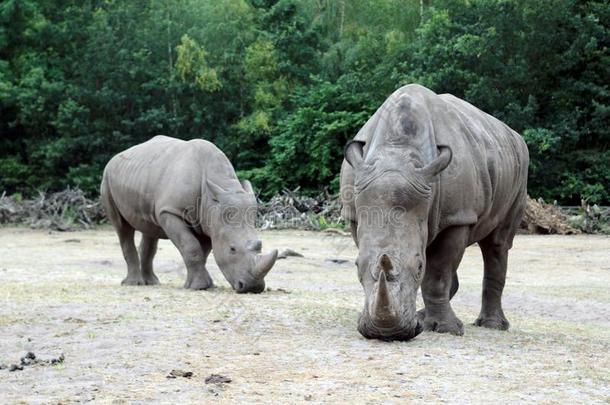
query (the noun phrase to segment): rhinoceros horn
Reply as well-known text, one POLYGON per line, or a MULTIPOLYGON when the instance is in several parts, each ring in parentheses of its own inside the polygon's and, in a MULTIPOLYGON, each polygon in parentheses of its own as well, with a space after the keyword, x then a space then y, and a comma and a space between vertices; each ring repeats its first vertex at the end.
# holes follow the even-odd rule
POLYGON ((397 324, 397 312, 388 288, 386 276, 384 268, 381 267, 377 288, 377 293, 372 308, 372 320, 375 325, 383 327, 391 327, 397 324))
POLYGON ((256 259, 256 263, 254 268, 252 274, 254 278, 262 280, 271 269, 276 261, 278 253, 277 248, 271 252, 267 254, 263 255, 261 254, 257 255, 256 259))

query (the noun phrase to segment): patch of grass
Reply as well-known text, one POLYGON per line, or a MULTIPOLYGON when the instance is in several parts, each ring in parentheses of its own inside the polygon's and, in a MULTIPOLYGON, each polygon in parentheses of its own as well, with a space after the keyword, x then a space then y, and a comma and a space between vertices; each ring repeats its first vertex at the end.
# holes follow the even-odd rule
POLYGON ((0 327, 3 327, 8 326, 12 324, 17 323, 17 320, 10 318, 7 316, 0 316, 0 327))
POLYGON ((56 370, 62 370, 66 368, 64 361, 60 361, 62 362, 55 363, 52 367, 56 370))

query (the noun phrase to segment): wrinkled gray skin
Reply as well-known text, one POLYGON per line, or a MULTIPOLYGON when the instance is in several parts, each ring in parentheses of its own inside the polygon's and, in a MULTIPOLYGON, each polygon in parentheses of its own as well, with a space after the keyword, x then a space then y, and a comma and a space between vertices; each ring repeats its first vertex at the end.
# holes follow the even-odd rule
POLYGON ((158 239, 170 239, 179 250, 187 267, 187 278, 184 287, 198 290, 212 288, 213 282, 205 266, 207 258, 212 250, 219 268, 236 292, 261 292, 265 289, 264 277, 275 263, 277 250, 265 255, 260 254, 262 243, 258 240, 254 225, 256 210, 256 200, 249 182, 238 180, 231 164, 225 155, 211 143, 200 139, 184 141, 164 136, 158 136, 120 153, 111 159, 105 169, 101 186, 101 199, 109 219, 117 232, 128 270, 122 285, 147 285, 160 283, 153 271, 153 259, 156 252, 158 239), (143 233, 138 255, 134 244, 135 230, 143 233))
POLYGON ((507 256, 525 206, 528 162, 528 150, 520 135, 498 120, 466 102, 448 94, 438 95, 420 85, 407 85, 392 94, 346 147, 341 173, 341 193, 344 217, 351 225, 352 235, 359 249, 357 264, 359 278, 365 292, 365 304, 357 327, 364 337, 386 340, 409 340, 424 330, 463 335, 463 325, 451 308, 450 301, 458 288, 457 269, 467 246, 478 242, 484 258, 482 309, 475 325, 507 331, 509 324, 502 311, 501 300, 507 266, 507 256), (420 285, 426 309, 416 312, 416 294, 420 285))

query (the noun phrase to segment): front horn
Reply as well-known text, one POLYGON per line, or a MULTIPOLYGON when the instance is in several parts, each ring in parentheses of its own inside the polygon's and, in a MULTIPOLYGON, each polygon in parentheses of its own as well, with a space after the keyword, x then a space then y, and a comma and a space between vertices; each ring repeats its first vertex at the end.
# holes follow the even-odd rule
POLYGON ((277 248, 273 250, 273 251, 265 255, 259 254, 256 258, 256 263, 252 273, 253 277, 257 279, 262 280, 267 274, 271 269, 276 261, 278 254, 277 248))
POLYGON ((379 276, 377 292, 375 299, 373 303, 371 317, 374 325, 384 328, 390 328, 395 326, 398 321, 398 314, 392 301, 393 301, 388 289, 385 271, 382 269, 379 276))

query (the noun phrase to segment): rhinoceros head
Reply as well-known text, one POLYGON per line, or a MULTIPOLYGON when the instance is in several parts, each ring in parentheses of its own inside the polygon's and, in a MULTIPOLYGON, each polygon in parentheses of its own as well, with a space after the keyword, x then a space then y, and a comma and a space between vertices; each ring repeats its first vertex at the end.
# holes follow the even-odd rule
POLYGON ((432 201, 432 183, 436 181, 437 175, 449 165, 452 155, 449 147, 439 147, 437 157, 425 166, 408 157, 414 154, 397 148, 388 148, 363 157, 363 142, 353 141, 346 146, 345 157, 354 170, 354 199, 357 218, 357 236, 359 251, 357 263, 359 278, 365 292, 365 304, 359 320, 358 328, 363 337, 387 340, 408 340, 420 333, 422 328, 416 313, 416 297, 426 266, 426 250, 428 235, 428 215, 432 201))
POLYGON ((257 207, 256 200, 249 181, 242 181, 240 190, 226 190, 209 179, 207 185, 210 198, 208 232, 212 242, 212 252, 221 271, 227 280, 238 293, 261 293, 265 287, 264 277, 271 269, 277 258, 277 250, 261 255, 262 243, 258 238, 255 228, 255 222, 257 207))

